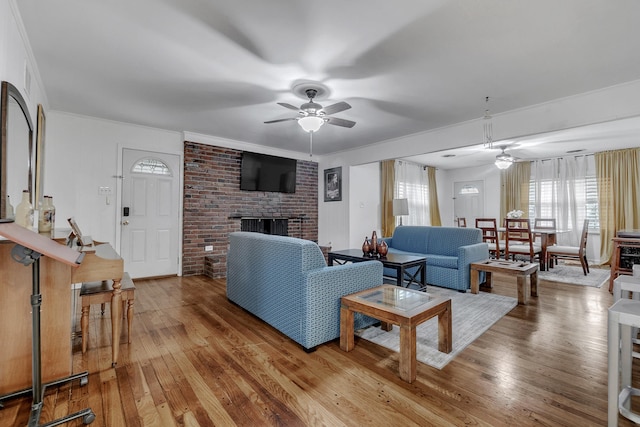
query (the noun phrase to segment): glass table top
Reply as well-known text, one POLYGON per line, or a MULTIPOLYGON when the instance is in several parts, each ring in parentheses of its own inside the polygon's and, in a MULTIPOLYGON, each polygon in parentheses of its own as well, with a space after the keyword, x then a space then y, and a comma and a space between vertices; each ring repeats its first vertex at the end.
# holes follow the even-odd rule
POLYGON ((407 289, 399 287, 385 287, 381 289, 376 289, 364 294, 358 295, 358 298, 366 301, 370 303, 376 303, 384 306, 401 310, 410 310, 422 305, 428 303, 434 299, 434 297, 424 292, 407 289))

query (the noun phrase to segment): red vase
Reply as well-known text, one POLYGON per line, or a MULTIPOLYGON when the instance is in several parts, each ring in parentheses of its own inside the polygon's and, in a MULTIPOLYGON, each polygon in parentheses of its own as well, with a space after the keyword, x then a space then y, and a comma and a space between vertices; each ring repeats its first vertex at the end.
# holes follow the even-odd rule
POLYGON ((377 252, 377 243, 378 243, 376 231, 374 230, 372 234, 371 241, 371 251, 374 256, 377 252))
POLYGON ((382 257, 386 257, 386 256, 388 252, 388 247, 387 243, 383 240, 378 244, 377 249, 378 254, 382 257))
POLYGON ((362 246, 362 250, 365 255, 368 255, 371 251, 371 245, 367 236, 365 238, 364 242, 362 246))

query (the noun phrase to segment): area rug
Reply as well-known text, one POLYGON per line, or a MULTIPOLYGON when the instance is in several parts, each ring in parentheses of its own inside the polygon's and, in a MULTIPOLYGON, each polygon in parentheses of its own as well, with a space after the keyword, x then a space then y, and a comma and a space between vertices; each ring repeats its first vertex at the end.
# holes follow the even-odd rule
POLYGON ((581 266, 577 266, 565 264, 560 264, 547 271, 539 271, 538 276, 539 279, 577 285, 587 286, 600 288, 605 283, 608 281, 610 274, 610 269, 590 268, 589 274, 585 276, 581 266))
MULTIPOLYGON (((450 297, 452 301, 452 352, 447 354, 438 351, 438 331, 437 318, 433 318, 418 326, 416 330, 417 340, 417 360, 441 370, 445 366, 459 353, 518 304, 515 298, 482 292, 478 294, 462 293, 452 290, 432 286, 428 286, 427 292, 434 295, 450 297)), ((356 331, 356 335, 380 345, 395 351, 399 351, 399 327, 394 325, 392 331, 386 332, 379 327, 373 326, 356 331)))

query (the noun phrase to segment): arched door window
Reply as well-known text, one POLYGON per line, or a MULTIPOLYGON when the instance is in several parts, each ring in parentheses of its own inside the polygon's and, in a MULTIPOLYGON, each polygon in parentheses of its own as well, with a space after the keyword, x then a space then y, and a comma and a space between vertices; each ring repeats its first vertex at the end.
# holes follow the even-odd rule
POLYGON ((136 173, 171 176, 172 174, 170 168, 163 162, 159 160, 151 158, 145 158, 136 162, 131 168, 131 172, 136 173))

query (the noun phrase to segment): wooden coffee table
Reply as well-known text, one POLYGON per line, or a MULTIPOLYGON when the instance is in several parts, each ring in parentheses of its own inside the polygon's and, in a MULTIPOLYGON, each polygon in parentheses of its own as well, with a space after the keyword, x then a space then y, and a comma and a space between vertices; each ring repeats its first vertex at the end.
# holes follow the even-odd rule
POLYGON ((498 260, 484 260, 486 261, 475 262, 470 264, 471 274, 470 281, 471 293, 477 294, 479 291, 479 272, 483 270, 486 274, 485 286, 491 287, 491 274, 495 272, 517 277, 517 284, 518 304, 527 304, 529 295, 534 296, 538 296, 538 264, 518 261, 498 260), (525 279, 530 276, 529 282, 525 279))
POLYGON ((399 374, 402 379, 410 383, 415 380, 417 367, 416 354, 416 326, 438 315, 438 350, 447 353, 452 351, 452 324, 451 298, 437 297, 424 292, 399 287, 391 285, 383 285, 377 287, 346 296, 341 298, 340 333, 340 348, 347 352, 353 350, 355 344, 354 337, 354 312, 358 312, 380 320, 382 329, 386 331, 391 330, 393 324, 399 325, 400 329, 399 368, 399 374))

